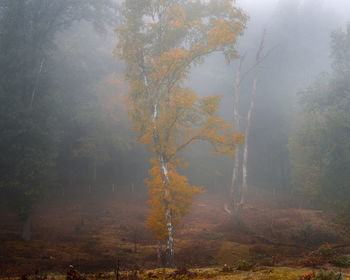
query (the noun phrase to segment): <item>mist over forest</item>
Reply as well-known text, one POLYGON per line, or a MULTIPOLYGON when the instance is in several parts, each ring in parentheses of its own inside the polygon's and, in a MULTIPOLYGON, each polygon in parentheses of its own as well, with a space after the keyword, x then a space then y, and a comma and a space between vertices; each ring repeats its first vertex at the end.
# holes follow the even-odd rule
POLYGON ((350 2, 343 0, 143 0, 0 0, 0 278, 45 279, 206 279, 350 279, 350 2))

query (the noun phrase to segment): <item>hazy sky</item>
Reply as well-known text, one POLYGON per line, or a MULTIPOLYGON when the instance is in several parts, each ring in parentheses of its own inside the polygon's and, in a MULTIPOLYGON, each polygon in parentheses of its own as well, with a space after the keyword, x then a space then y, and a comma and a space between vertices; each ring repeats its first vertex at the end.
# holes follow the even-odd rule
MULTIPOLYGON (((313 2, 317 1, 322 2, 324 6, 326 10, 327 10, 333 14, 341 20, 347 23, 350 19, 350 0, 304 0, 300 2, 313 2)), ((280 1, 278 0, 237 0, 237 4, 248 12, 252 16, 258 14, 260 14, 265 11, 268 12, 273 13, 275 5, 280 1)))
POLYGON ((335 14, 340 15, 346 19, 347 22, 350 18, 350 1, 348 0, 325 0, 324 3, 325 7, 334 11, 335 14))

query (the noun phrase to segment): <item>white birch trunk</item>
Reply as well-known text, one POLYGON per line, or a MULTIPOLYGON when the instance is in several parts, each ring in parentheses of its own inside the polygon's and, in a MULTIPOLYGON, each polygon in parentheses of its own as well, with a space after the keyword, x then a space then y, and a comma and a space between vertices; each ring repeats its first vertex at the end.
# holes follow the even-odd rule
POLYGON ((259 48, 256 55, 256 62, 254 68, 254 75, 253 86, 251 95, 250 104, 247 116, 247 121, 245 131, 245 137, 243 151, 242 174, 242 192, 241 199, 239 205, 240 209, 246 201, 247 189, 247 170, 248 148, 248 141, 251 123, 252 115, 255 103, 255 99, 257 88, 259 69, 261 60, 260 56, 263 49, 264 43, 265 34, 265 30, 264 29, 263 33, 259 48))
POLYGON ((93 179, 94 185, 96 185, 97 179, 97 163, 96 154, 95 156, 93 166, 93 179))
MULTIPOLYGON (((162 174, 165 199, 165 210, 166 208, 165 217, 168 234, 168 237, 166 241, 166 266, 171 268, 174 267, 174 240, 173 221, 172 212, 168 205, 167 200, 170 194, 168 187, 169 182, 168 171, 168 163, 166 158, 164 154, 160 150, 157 154, 159 163, 161 167, 162 174)), ((153 104, 153 116, 152 120, 153 126, 153 141, 155 146, 160 147, 160 141, 158 132, 157 121, 159 116, 158 107, 158 100, 157 99, 159 95, 155 94, 156 98, 153 104)), ((149 90, 149 81, 146 72, 144 68, 144 64, 143 61, 140 67, 143 74, 144 82, 146 87, 147 93, 149 90)), ((161 41, 161 33, 159 36, 161 41)), ((158 17, 160 20, 161 14, 158 17)))
POLYGON ((166 242, 166 249, 165 253, 166 261, 166 267, 170 267, 170 268, 174 267, 174 235, 172 217, 172 212, 167 202, 166 203, 168 196, 169 198, 170 193, 168 189, 169 180, 167 163, 162 155, 159 156, 159 161, 160 161, 163 178, 163 183, 165 190, 165 202, 166 210, 165 217, 168 234, 168 238, 166 242))
MULTIPOLYGON (((234 160, 234 162, 232 174, 232 178, 230 192, 230 204, 231 208, 229 212, 231 212, 236 209, 238 199, 237 198, 240 192, 239 190, 238 179, 238 174, 240 158, 240 148, 236 147, 234 155, 235 155, 234 160)), ((234 127, 236 131, 239 131, 240 127, 239 110, 238 112, 239 102, 239 93, 241 82, 241 70, 244 58, 244 56, 240 56, 239 63, 236 75, 235 84, 235 91, 233 111, 233 115, 234 119, 233 118, 234 127)))
POLYGON ((45 61, 45 58, 43 58, 40 65, 39 70, 36 76, 35 84, 32 92, 30 103, 30 108, 32 108, 34 100, 38 85, 39 77, 42 71, 43 66, 45 61))
MULTIPOLYGON (((174 267, 174 240, 173 221, 172 212, 168 205, 167 200, 170 194, 168 187, 169 182, 168 171, 168 163, 166 157, 162 153, 158 153, 158 160, 161 167, 165 197, 165 210, 166 208, 165 219, 168 233, 168 237, 166 243, 166 249, 165 253, 166 261, 166 267, 170 267, 170 268, 174 267)), ((160 146, 159 139, 158 131, 156 123, 158 116, 158 104, 154 104, 153 119, 154 130, 153 133, 154 142, 156 146, 160 146)))

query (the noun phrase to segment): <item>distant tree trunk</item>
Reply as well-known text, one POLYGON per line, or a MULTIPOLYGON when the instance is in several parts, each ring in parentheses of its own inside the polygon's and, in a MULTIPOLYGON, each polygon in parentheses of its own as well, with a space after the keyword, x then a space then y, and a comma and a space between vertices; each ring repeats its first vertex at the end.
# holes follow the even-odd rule
POLYGON ((158 240, 157 255, 157 263, 158 267, 162 267, 163 266, 162 261, 162 241, 160 240, 158 240))
POLYGON ((36 75, 35 82, 32 92, 30 103, 30 109, 32 109, 34 100, 38 85, 40 75, 42 71, 43 66, 45 61, 45 58, 43 58, 40 65, 39 69, 36 75))
MULTIPOLYGON (((231 204, 230 207, 230 211, 235 210, 237 206, 237 200, 238 202, 237 196, 238 196, 240 192, 240 188, 238 184, 238 173, 240 161, 240 149, 238 146, 235 150, 234 165, 233 164, 232 178, 230 192, 230 200, 231 204)), ((240 123, 238 107, 239 107, 239 93, 241 82, 241 70, 244 58, 242 55, 239 59, 239 63, 236 75, 235 84, 235 93, 233 111, 233 115, 234 119, 233 119, 235 131, 240 129, 240 123)))
POLYGON ((116 264, 116 269, 114 271, 116 280, 119 280, 119 276, 120 266, 120 261, 118 258, 116 264))
POLYGON ((73 185, 73 170, 74 169, 70 168, 69 175, 69 184, 71 188, 73 185))
POLYGON ((93 166, 93 181, 95 186, 96 186, 97 176, 97 160, 95 155, 93 166))
POLYGON ((22 235, 23 240, 28 241, 32 240, 31 239, 31 219, 30 215, 28 215, 24 218, 23 222, 22 235))
POLYGON ((257 90, 257 86, 259 70, 261 59, 261 53, 263 49, 264 45, 265 34, 265 30, 264 29, 263 33, 259 48, 256 55, 256 61, 254 67, 254 75, 253 86, 251 95, 250 104, 247 115, 247 119, 245 131, 245 136, 243 152, 242 173, 242 191, 241 200, 239 204, 241 208, 246 201, 247 189, 247 170, 248 148, 248 141, 251 123, 253 108, 254 110, 256 92, 257 90))
POLYGON ((133 229, 133 237, 134 249, 134 253, 137 253, 137 245, 140 239, 140 233, 139 235, 140 230, 136 225, 133 229))

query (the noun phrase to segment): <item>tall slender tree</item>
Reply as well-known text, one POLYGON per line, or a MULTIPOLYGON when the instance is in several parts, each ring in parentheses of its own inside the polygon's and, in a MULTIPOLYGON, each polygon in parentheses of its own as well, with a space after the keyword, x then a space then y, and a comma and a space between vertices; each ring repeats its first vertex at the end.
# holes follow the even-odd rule
POLYGON ((238 146, 236 150, 237 155, 234 160, 230 193, 230 208, 226 207, 224 208, 228 213, 232 214, 233 211, 237 211, 241 209, 246 200, 248 184, 247 183, 248 173, 247 169, 248 159, 248 143, 252 118, 253 108, 254 110, 256 96, 258 79, 261 62, 266 56, 262 57, 262 52, 264 47, 265 35, 265 31, 264 29, 262 36, 255 58, 255 63, 246 73, 241 73, 244 56, 240 57, 235 79, 234 97, 233 114, 234 124, 236 128, 240 129, 241 124, 239 108, 240 96, 240 91, 243 80, 248 73, 252 70, 254 70, 253 82, 248 109, 243 122, 245 139, 244 141, 242 157, 238 146), (240 178, 239 174, 240 169, 242 173, 240 178), (239 182, 241 178, 242 183, 239 182))
POLYGON ((138 140, 143 144, 148 146, 155 156, 152 160, 153 167, 150 171, 150 178, 147 182, 149 189, 151 209, 148 221, 148 225, 159 241, 166 240, 166 266, 174 267, 174 228, 188 211, 194 195, 201 192, 201 188, 190 185, 185 177, 178 174, 177 169, 181 162, 177 155, 193 143, 204 140, 213 144, 213 153, 234 155, 234 148, 243 141, 242 133, 234 133, 231 125, 218 117, 219 102, 220 98, 216 95, 200 99, 192 90, 185 87, 184 83, 193 64, 199 64, 208 54, 221 50, 229 63, 236 55, 235 42, 244 29, 247 17, 241 10, 233 6, 233 1, 227 0, 198 1, 182 0, 150 0, 144 1, 126 0, 123 9, 124 24, 118 29, 119 43, 116 51, 126 64, 126 76, 130 84, 129 103, 129 111, 138 140))
POLYGON ((293 165, 292 176, 296 188, 315 202, 332 207, 338 212, 341 222, 350 225, 350 205, 349 201, 350 189, 350 114, 350 23, 345 30, 332 33, 332 38, 331 42, 332 72, 321 76, 301 94, 301 112, 295 130, 290 139, 289 147, 291 154, 290 158, 293 165))

